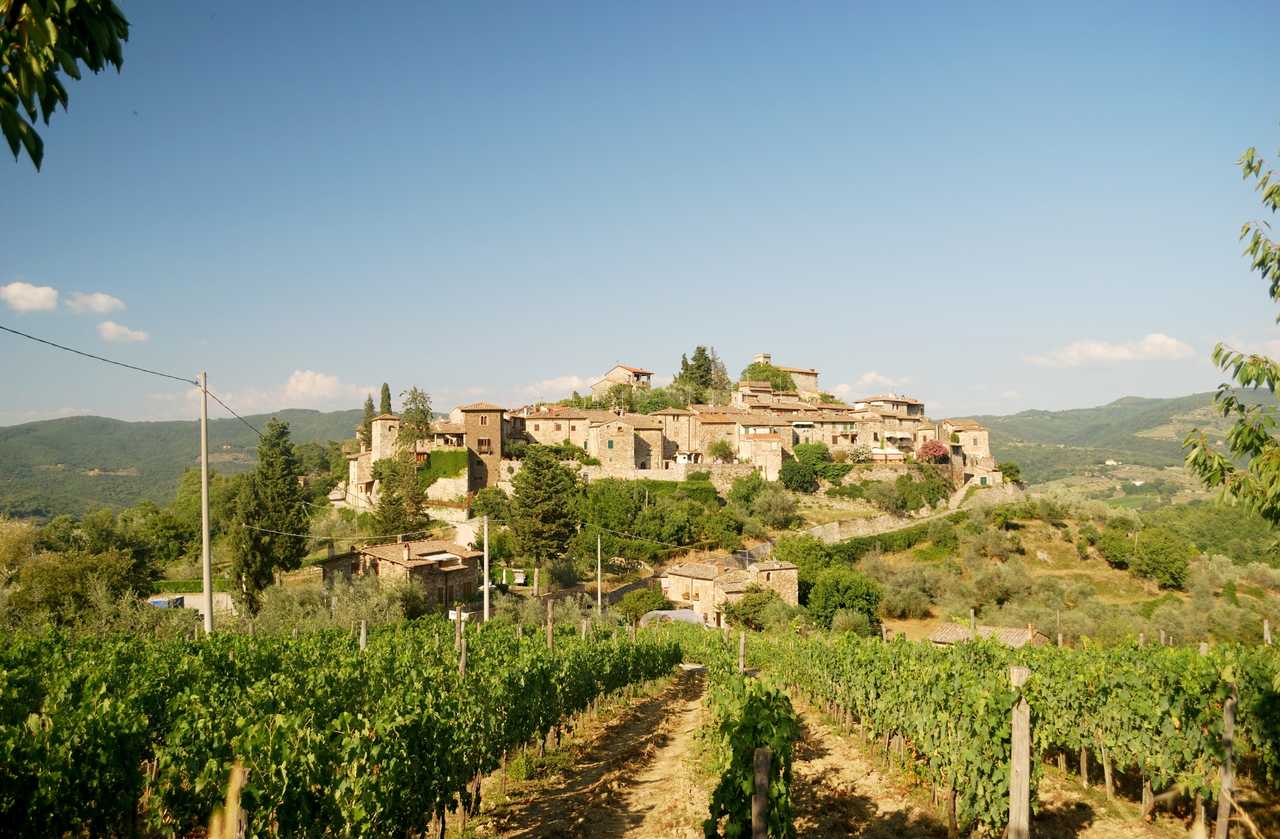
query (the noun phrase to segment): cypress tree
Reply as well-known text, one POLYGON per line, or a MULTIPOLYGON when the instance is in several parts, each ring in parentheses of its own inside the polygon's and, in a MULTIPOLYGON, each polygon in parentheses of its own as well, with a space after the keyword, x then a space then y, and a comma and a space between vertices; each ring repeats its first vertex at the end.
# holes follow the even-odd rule
POLYGON ((371 446, 371 439, 372 421, 374 417, 374 406, 371 394, 368 394, 363 407, 363 419, 358 434, 360 442, 366 447, 371 446))
POLYGON ((258 449, 258 466, 243 481, 236 502, 235 520, 231 529, 232 573, 239 586, 246 608, 253 614, 260 609, 260 593, 273 582, 275 571, 296 570, 305 554, 310 523, 303 490, 299 482, 302 471, 291 441, 287 424, 273 419, 267 424, 258 449))
POLYGON ((388 384, 384 382, 381 386, 379 414, 393 414, 392 408, 391 393, 388 384))
POLYGON ((563 556, 576 530, 576 514, 580 490, 576 475, 559 461, 552 450, 544 446, 533 445, 528 448, 520 470, 512 480, 514 493, 511 504, 511 527, 519 554, 541 564, 563 556))

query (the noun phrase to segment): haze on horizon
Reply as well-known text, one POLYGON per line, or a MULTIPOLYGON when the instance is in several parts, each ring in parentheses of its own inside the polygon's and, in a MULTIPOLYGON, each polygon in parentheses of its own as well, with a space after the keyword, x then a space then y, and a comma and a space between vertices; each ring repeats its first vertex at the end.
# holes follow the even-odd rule
MULTIPOLYGON (((646 366, 667 378, 697 343, 714 346, 735 376, 755 352, 821 371, 823 388, 850 397, 893 389, 922 398, 934 416, 1090 406, 1125 395, 1170 396, 1211 389, 1222 379, 1207 360, 1215 341, 1275 352, 1280 336, 1235 238, 1241 224, 1261 213, 1233 163, 1249 144, 1271 159, 1280 145, 1280 113, 1259 96, 1280 84, 1261 39, 1256 5, 1083 4, 1030 10, 1010 3, 907 11, 888 4, 724 5, 586 3, 495 9, 463 4, 386 3, 354 16, 336 3, 194 6, 123 1, 132 29, 123 69, 69 84, 71 108, 44 128, 45 168, 0 159, 0 224, 0 323, 116 359, 188 376, 207 368, 212 388, 245 414, 288 407, 354 408, 381 382, 428 389, 439 409, 478 398, 513 405, 581 390, 616 362, 646 366)), ((0 425, 81 412, 133 419, 192 418, 195 400, 179 385, 95 364, 5 335, 0 342, 0 425)))

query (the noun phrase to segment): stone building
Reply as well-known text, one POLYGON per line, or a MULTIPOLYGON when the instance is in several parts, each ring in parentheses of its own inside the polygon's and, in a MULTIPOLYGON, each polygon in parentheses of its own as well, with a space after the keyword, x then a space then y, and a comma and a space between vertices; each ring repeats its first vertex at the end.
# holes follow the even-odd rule
POLYGON ((1003 484, 1003 477, 989 446, 989 435, 987 429, 973 420, 963 419, 945 419, 938 426, 939 436, 949 447, 949 463, 954 481, 960 485, 989 486, 1003 484))
POLYGON ((818 384, 819 373, 816 369, 785 366, 774 364, 770 353, 758 353, 753 358, 753 363, 767 364, 781 371, 789 374, 796 386, 796 390, 799 397, 806 400, 817 399, 821 393, 818 384))
POLYGON ((653 372, 646 369, 617 364, 599 380, 591 385, 591 392, 594 399, 601 400, 606 396, 611 388, 617 385, 628 385, 635 388, 650 388, 652 380, 653 372))
POLYGON ((457 602, 470 600, 479 589, 480 562, 483 553, 452 543, 439 540, 417 540, 389 544, 360 546, 345 554, 334 556, 322 563, 323 579, 327 584, 342 578, 373 576, 380 581, 395 582, 412 581, 425 589, 430 602, 439 607, 448 607, 457 602))
POLYGON ((466 448, 468 452, 468 487, 471 492, 487 487, 497 486, 500 476, 500 468, 503 451, 504 423, 504 408, 490 403, 478 402, 458 407, 456 411, 461 414, 466 448))
POLYGON ((726 557, 720 561, 684 563, 667 570, 660 578, 662 594, 678 608, 693 609, 707 626, 720 627, 728 625, 724 612, 725 605, 736 602, 748 592, 756 588, 774 590, 786 604, 794 606, 798 605, 798 568, 794 564, 770 561, 748 565, 746 569, 735 568, 726 557))

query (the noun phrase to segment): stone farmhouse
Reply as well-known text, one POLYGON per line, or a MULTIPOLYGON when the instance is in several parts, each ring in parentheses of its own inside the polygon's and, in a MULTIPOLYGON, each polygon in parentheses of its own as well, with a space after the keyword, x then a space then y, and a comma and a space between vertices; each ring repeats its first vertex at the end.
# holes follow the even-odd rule
POLYGON ((617 385, 626 385, 637 388, 650 388, 653 374, 650 370, 617 364, 599 380, 591 385, 591 391, 593 398, 599 400, 603 399, 611 388, 617 385))
POLYGON ((726 605, 735 603, 755 587, 776 591, 783 601, 793 606, 798 605, 798 567, 791 563, 768 561, 748 564, 745 569, 733 566, 726 558, 720 562, 690 562, 668 569, 660 579, 662 594, 678 608, 690 609, 699 615, 705 625, 713 627, 724 627, 728 625, 724 610, 726 605))
POLYGON ((328 584, 340 578, 372 576, 381 581, 412 581, 423 586, 431 603, 441 606, 449 606, 456 602, 469 600, 479 589, 481 552, 448 542, 436 540, 415 540, 388 544, 360 546, 347 553, 333 556, 321 563, 324 583, 328 584))
MULTIPOLYGON (((415 441, 414 452, 420 463, 440 451, 466 452, 466 468, 460 476, 439 479, 427 492, 432 500, 457 500, 485 487, 505 485, 519 465, 503 459, 512 442, 572 445, 600 463, 583 469, 585 476, 680 480, 690 471, 717 466, 718 460, 757 470, 768 480, 775 480, 798 444, 821 442, 835 452, 856 453, 875 462, 900 463, 931 439, 948 446, 950 468, 956 484, 983 486, 1002 482, 999 467, 991 453, 986 429, 969 419, 948 419, 937 422, 927 417, 924 402, 904 395, 886 394, 857 399, 848 404, 822 401, 816 369, 786 367, 797 385, 797 392, 775 392, 768 382, 740 381, 726 405, 691 404, 686 408, 666 408, 649 415, 541 404, 510 410, 485 402, 460 406, 432 427, 429 439, 415 441)), ((329 495, 334 504, 368 511, 376 506, 379 491, 373 464, 397 453, 399 418, 392 413, 374 418, 369 443, 348 454, 349 477, 329 495)), ((602 394, 615 384, 650 387, 651 371, 616 364, 592 388, 602 394)), ((755 359, 771 362, 769 354, 759 354, 755 359)))

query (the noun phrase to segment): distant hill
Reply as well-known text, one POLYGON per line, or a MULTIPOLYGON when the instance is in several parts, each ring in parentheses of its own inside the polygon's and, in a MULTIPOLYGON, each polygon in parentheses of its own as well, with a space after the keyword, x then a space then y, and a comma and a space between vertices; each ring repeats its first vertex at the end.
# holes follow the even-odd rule
MULTIPOLYGON (((1180 465, 1183 461, 1182 441, 1195 427, 1205 431, 1212 440, 1222 440, 1230 424, 1214 410, 1212 391, 1181 397, 1164 399, 1125 397, 1099 407, 1058 411, 1030 410, 1007 416, 979 416, 975 418, 990 429, 992 449, 998 460, 1016 460, 1028 482, 1037 483, 1074 474, 1110 459, 1128 463, 1158 467, 1180 465)), ((1240 394, 1251 402, 1265 398, 1254 391, 1240 394)))
MULTIPOLYGON (((65 513, 79 514, 96 507, 124 507, 148 500, 164 504, 172 499, 182 471, 199 463, 199 424, 193 421, 129 422, 93 416, 81 416, 0 427, 0 513, 18 516, 50 516, 65 513)), ((362 410, 338 411, 288 410, 246 418, 259 429, 273 416, 289 424, 294 442, 341 440, 351 437, 362 416, 362 410)), ((245 471, 256 461, 257 436, 236 419, 214 419, 209 422, 210 463, 213 470, 225 472, 245 471)))

